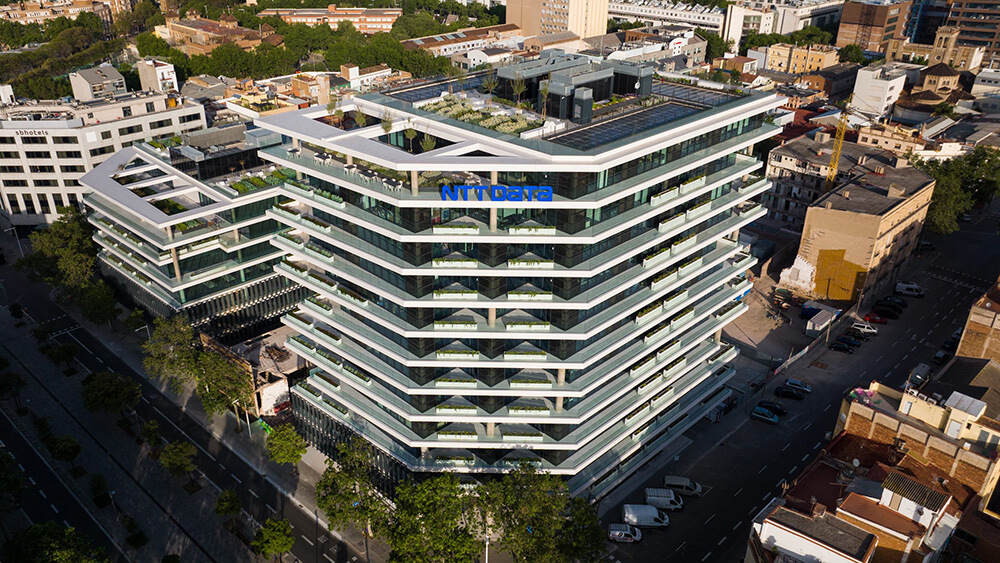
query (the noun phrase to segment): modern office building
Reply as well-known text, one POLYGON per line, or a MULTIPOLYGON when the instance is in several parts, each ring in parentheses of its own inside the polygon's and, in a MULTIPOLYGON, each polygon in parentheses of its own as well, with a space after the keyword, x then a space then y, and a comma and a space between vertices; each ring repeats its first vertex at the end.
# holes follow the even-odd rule
POLYGON ((1000 61, 1000 0, 975 0, 971 1, 957 0, 950 3, 947 25, 957 28, 959 32, 959 44, 968 46, 981 47, 985 50, 985 59, 990 63, 983 66, 995 68, 1000 61))
POLYGON ((912 0, 865 0, 863 1, 849 1, 844 4, 835 46, 840 47, 855 44, 867 51, 883 53, 888 40, 905 37, 912 0))
POLYGON ((85 189, 80 183, 81 176, 119 150, 136 142, 169 140, 186 132, 205 128, 206 120, 203 106, 176 95, 157 92, 134 92, 112 98, 97 99, 89 102, 54 100, 30 100, 0 107, 0 192, 3 210, 15 225, 41 224, 55 220, 59 206, 80 204, 85 189))
POLYGON ((318 107, 262 118, 256 123, 287 138, 286 145, 260 150, 261 158, 297 171, 308 188, 284 187, 295 201, 268 213, 287 227, 274 241, 289 257, 275 269, 315 293, 284 321, 299 332, 286 345, 315 366, 308 381, 292 389, 293 408, 301 433, 327 455, 335 455, 335 444, 357 433, 376 445, 386 488, 407 472, 500 473, 525 462, 566 478, 573 494, 601 497, 702 418, 717 412, 733 393, 725 386, 735 371, 727 364, 739 351, 719 341, 721 328, 747 308, 739 299, 751 286, 743 274, 756 261, 738 241, 739 229, 765 214, 752 200, 769 188, 750 149, 781 129, 763 118, 782 103, 776 95, 677 82, 653 82, 649 65, 594 61, 578 55, 552 55, 500 69, 495 95, 531 101, 520 111, 482 92, 483 74, 354 97, 342 103, 343 118, 318 107), (512 95, 512 85, 522 82, 527 90, 512 95))
POLYGON ((242 151, 249 160, 260 147, 281 142, 279 136, 258 130, 254 136, 248 135, 245 147, 231 147, 219 154, 194 150, 170 152, 145 143, 122 149, 81 179, 89 192, 84 199, 90 213, 89 220, 97 229, 94 239, 100 248, 98 258, 101 271, 135 302, 157 316, 186 315, 194 327, 224 341, 242 340, 295 306, 306 292, 273 271, 284 253, 269 242, 280 226, 266 214, 267 210, 286 201, 280 186, 294 180, 294 173, 270 165, 250 167, 255 161, 237 159, 242 151))
POLYGON ((607 30, 608 8, 609 4, 608 0, 509 0, 506 5, 506 23, 517 25, 522 31, 525 37, 566 32, 573 33, 582 38, 604 34, 607 30))
POLYGON ((684 3, 667 0, 638 1, 622 0, 612 0, 608 5, 608 15, 613 18, 621 20, 646 22, 650 25, 660 25, 664 24, 679 25, 701 28, 721 35, 723 31, 726 17, 726 11, 718 7, 684 3))

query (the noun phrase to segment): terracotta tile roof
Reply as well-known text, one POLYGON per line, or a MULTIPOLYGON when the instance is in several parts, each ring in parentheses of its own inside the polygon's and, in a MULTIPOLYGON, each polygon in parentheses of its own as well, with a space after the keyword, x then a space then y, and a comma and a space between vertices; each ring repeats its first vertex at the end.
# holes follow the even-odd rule
POLYGON ((885 506, 863 496, 851 493, 839 507, 838 513, 842 512, 877 525, 894 531, 911 538, 922 536, 926 530, 924 526, 885 506))

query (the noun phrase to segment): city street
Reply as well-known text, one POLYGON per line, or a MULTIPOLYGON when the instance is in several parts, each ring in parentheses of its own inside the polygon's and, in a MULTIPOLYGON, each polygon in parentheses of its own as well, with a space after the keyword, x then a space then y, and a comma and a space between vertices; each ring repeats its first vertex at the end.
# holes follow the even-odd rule
MULTIPOLYGON (((670 526, 664 530, 647 529, 640 544, 614 544, 609 561, 742 561, 751 520, 773 496, 782 494, 782 483, 796 477, 830 438, 842 397, 855 385, 866 385, 874 379, 900 388, 914 365, 928 361, 955 329, 964 326, 970 305, 983 293, 1000 270, 1000 262, 995 247, 997 218, 978 216, 974 223, 963 223, 961 231, 945 237, 928 237, 938 249, 914 260, 904 275, 922 286, 928 294, 924 299, 907 298, 909 305, 900 319, 879 327, 880 333, 851 355, 825 350, 810 354, 781 375, 750 403, 766 398, 774 401, 773 389, 788 377, 802 378, 814 388, 804 401, 778 399, 789 411, 776 426, 751 420, 738 408, 717 425, 702 421, 686 434, 696 442, 628 497, 629 503, 643 503, 643 487, 661 486, 663 475, 685 475, 710 489, 702 498, 685 497, 684 510, 670 513, 670 526)), ((604 524, 620 521, 620 506, 606 513, 604 524)))
MULTIPOLYGON (((292 525, 296 540, 293 550, 287 559, 308 562, 364 561, 364 551, 352 550, 321 524, 319 514, 306 512, 298 503, 291 502, 276 486, 258 473, 261 460, 246 461, 234 453, 230 448, 187 415, 85 328, 78 323, 53 301, 44 286, 28 282, 8 264, 2 267, 4 291, 9 303, 15 301, 22 303, 30 320, 48 328, 53 342, 75 344, 79 349, 76 359, 80 377, 89 371, 111 371, 131 376, 142 385, 143 397, 134 414, 141 421, 156 420, 160 421, 160 431, 166 441, 185 440, 193 442, 198 448, 196 463, 205 480, 216 488, 235 488, 240 495, 244 509, 258 523, 270 517, 287 519, 292 525)), ((218 546, 206 548, 193 538, 199 523, 179 521, 164 511, 165 515, 198 547, 202 557, 212 560, 227 560, 208 554, 217 550, 218 546)), ((91 433, 84 429, 97 442, 120 440, 120 431, 115 429, 107 434, 91 433)), ((206 505, 204 519, 221 528, 221 523, 211 510, 211 506, 206 505)), ((40 472, 36 480, 45 479, 45 488, 57 489, 60 485, 40 472)), ((68 429, 72 423, 53 419, 53 426, 58 432, 68 429)), ((57 393, 51 397, 56 402, 63 402, 57 393)), ((86 530, 96 543, 100 538, 86 530)), ((30 381, 33 375, 25 374, 30 381)))

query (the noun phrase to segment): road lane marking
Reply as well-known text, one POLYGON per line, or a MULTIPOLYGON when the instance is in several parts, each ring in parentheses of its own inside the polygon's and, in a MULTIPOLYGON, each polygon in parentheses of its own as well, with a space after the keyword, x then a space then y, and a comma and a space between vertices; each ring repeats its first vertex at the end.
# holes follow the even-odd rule
POLYGON ((758 509, 757 505, 756 507, 755 505, 753 508, 752 507, 748 513, 748 515, 751 515, 755 513, 758 509))
POLYGON ((799 461, 804 462, 809 456, 809 454, 807 454, 803 456, 803 458, 799 461))
POLYGON ((43 499, 47 499, 47 496, 43 489, 42 491, 41 488, 38 492, 42 497, 43 499))
POLYGON ((19 463, 18 466, 21 472, 25 472, 26 471, 23 465, 19 463))
POLYGON ((242 482, 236 475, 232 473, 230 474, 233 479, 237 481, 237 483, 242 484, 242 482))
POLYGON ((706 561, 712 554, 713 553, 709 552, 701 559, 702 562, 706 561))
POLYGON ((767 492, 762 499, 762 501, 767 502, 770 497, 772 496, 770 492, 767 492))
POLYGON ((786 481, 783 477, 776 485, 776 488, 781 488, 781 487, 785 482, 786 481))
POLYGON ((825 407, 823 412, 825 412, 830 409, 832 405, 829 405, 829 404, 825 407))
POLYGON ((37 484, 33 478, 29 476, 28 479, 28 481, 32 484, 30 485, 36 486, 37 484))
POLYGON ((59 514, 59 510, 53 505, 55 504, 50 504, 51 509, 57 514, 59 514))
POLYGON ((686 546, 686 542, 687 541, 683 542, 675 549, 675 552, 679 551, 685 544, 686 546))
POLYGON ((69 332, 65 334, 67 334, 92 356, 97 357, 92 351, 75 337, 72 333, 73 332, 69 332))
POLYGON ((907 359, 909 354, 908 353, 906 354, 901 358, 904 360, 906 360, 907 359))
POLYGON ((798 468, 798 467, 796 464, 789 472, 790 474, 794 474, 798 468))
POLYGON ((767 465, 765 464, 758 472, 759 475, 761 473, 766 469, 767 465))
POLYGON ((877 362, 881 360, 883 356, 881 354, 875 361, 877 362))
POLYGON ((63 520, 63 523, 66 528, 68 528, 73 527, 67 522, 69 521, 63 520))
POLYGON ((304 535, 299 536, 311 546, 314 546, 315 544, 304 535))
POLYGON ((742 521, 738 521, 732 528, 732 530, 735 531, 742 523, 742 521))
POLYGON ((791 444, 786 444, 785 447, 783 447, 781 451, 785 451, 790 445, 791 444))
POLYGON ((214 462, 217 462, 217 459, 194 440, 182 429, 168 417, 157 407, 153 406, 154 411, 155 411, 191 442, 214 462))
POLYGON ((140 397, 143 402, 147 404, 150 404, 150 401, 144 396, 142 396, 140 397))
POLYGON ((271 505, 267 504, 266 503, 266 507, 273 513, 276 513, 276 511, 271 505))
POLYGON ((811 421, 810 423, 806 424, 804 428, 803 426, 803 430, 804 430, 808 429, 811 425, 811 421))
POLYGON ((742 493, 743 488, 739 489, 736 493, 735 492, 733 496, 736 496, 740 494, 741 491, 742 493))
POLYGON ((336 563, 330 556, 325 553, 324 552, 323 556, 332 563, 336 563))
POLYGON ((255 498, 259 499, 259 497, 257 493, 252 489, 248 489, 248 490, 252 496, 253 495, 255 498))
POLYGON ((822 442, 817 442, 813 447, 814 450, 818 448, 822 445, 822 442))
POLYGON ((912 352, 916 350, 917 348, 916 344, 915 346, 912 347, 914 348, 911 348, 910 352, 912 352))
POLYGON ((99 356, 95 356, 95 357, 100 363, 104 364, 106 362, 99 356))
POLYGON ((705 524, 707 524, 714 518, 715 514, 713 513, 705 522, 705 524))
POLYGON ((723 537, 723 538, 718 541, 720 542, 717 542, 717 546, 721 546, 727 539, 727 537, 723 537))
POLYGON ((900 365, 900 363, 898 362, 894 365, 893 370, 897 369, 900 365))

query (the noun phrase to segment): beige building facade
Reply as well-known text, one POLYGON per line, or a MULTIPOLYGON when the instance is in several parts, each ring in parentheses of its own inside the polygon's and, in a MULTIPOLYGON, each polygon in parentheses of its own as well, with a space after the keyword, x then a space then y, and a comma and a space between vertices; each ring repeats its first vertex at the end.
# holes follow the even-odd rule
POLYGON ((935 41, 932 45, 911 43, 908 38, 893 38, 888 40, 886 48, 886 60, 893 61, 910 62, 921 59, 928 65, 944 63, 960 71, 976 72, 981 66, 985 51, 982 46, 959 45, 959 28, 947 26, 938 28, 935 34, 935 41))
POLYGON ((35 23, 43 26, 56 18, 65 17, 74 21, 80 13, 91 12, 98 16, 107 28, 111 26, 113 13, 117 13, 119 9, 112 10, 112 8, 120 8, 120 4, 116 2, 110 6, 108 2, 102 2, 95 0, 74 0, 59 2, 46 2, 42 0, 31 2, 14 2, 4 6, 0 6, 0 19, 23 24, 35 23))
POLYGON ((800 74, 818 71, 838 63, 837 49, 828 45, 813 45, 799 46, 788 44, 777 44, 767 47, 766 64, 766 70, 796 74, 800 74))
POLYGON ((572 32, 582 39, 605 34, 607 30, 609 0, 508 0, 506 7, 506 23, 517 25, 526 37, 564 32, 572 32))
POLYGON ((1000 280, 974 303, 970 310, 957 352, 961 356, 990 359, 1000 363, 1000 280))

